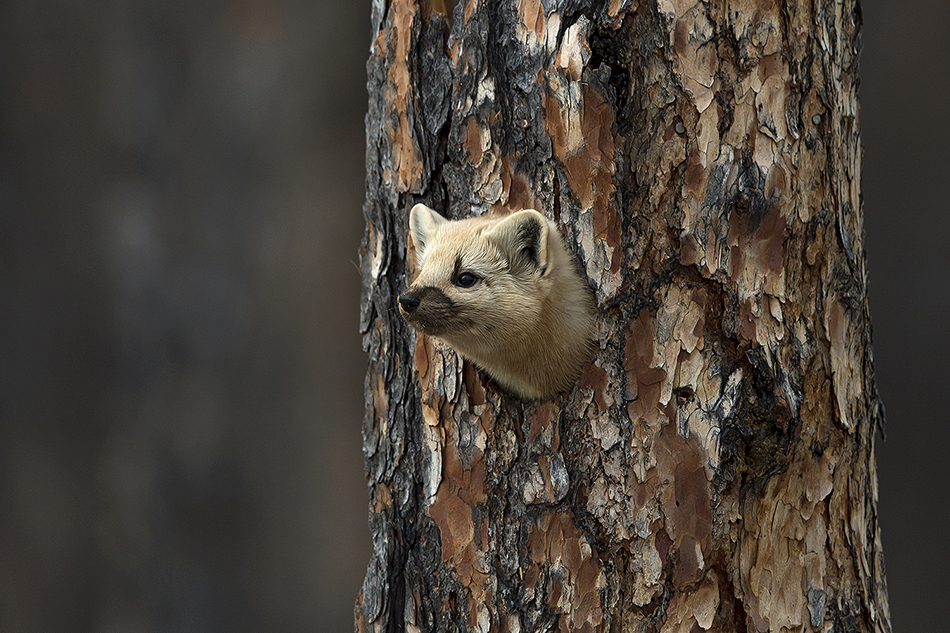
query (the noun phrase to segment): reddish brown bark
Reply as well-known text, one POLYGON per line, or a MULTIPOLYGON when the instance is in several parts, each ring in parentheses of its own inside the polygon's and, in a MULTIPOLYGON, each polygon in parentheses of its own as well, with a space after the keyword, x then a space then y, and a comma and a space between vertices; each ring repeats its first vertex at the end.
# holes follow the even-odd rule
POLYGON ((853 2, 564 2, 473 0, 456 4, 394 0, 380 12, 369 67, 370 112, 362 325, 370 361, 364 434, 375 550, 357 608, 358 630, 495 631, 576 630, 829 630, 890 631, 876 512, 875 429, 882 416, 873 379, 860 193, 860 147, 856 88, 859 9, 853 2), (456 219, 496 208, 537 208, 560 224, 596 293, 601 318, 593 360, 575 391, 548 401, 525 403, 503 392, 439 341, 416 335, 397 315, 394 300, 413 272, 405 229, 409 207, 422 201, 456 219))

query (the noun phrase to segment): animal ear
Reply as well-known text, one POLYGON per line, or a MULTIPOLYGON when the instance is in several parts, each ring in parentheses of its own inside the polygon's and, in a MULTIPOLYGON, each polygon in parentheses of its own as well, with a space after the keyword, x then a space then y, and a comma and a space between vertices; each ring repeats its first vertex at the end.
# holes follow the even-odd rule
POLYGON ((410 233, 413 240, 417 258, 421 261, 427 248, 440 225, 448 221, 442 216, 434 210, 421 203, 416 205, 411 209, 409 219, 410 233))
POLYGON ((493 227, 488 238, 506 254, 509 264, 514 272, 538 271, 542 274, 547 270, 549 262, 548 242, 550 229, 548 221, 538 211, 528 209, 516 212, 506 217, 493 227))

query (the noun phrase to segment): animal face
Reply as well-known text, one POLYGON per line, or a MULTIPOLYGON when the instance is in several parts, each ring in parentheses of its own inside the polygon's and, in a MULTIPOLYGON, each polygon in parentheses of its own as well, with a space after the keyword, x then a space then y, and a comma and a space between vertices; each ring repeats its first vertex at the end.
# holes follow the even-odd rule
POLYGON ((410 229, 419 271, 412 285, 398 299, 400 311, 412 326, 424 333, 439 337, 510 391, 524 398, 546 397, 569 388, 576 381, 591 350, 591 337, 596 318, 591 291, 579 274, 555 226, 536 211, 525 210, 503 216, 487 216, 451 222, 421 203, 410 211, 410 229))
POLYGON ((410 228, 420 272, 408 290, 398 298, 400 310, 409 323, 421 332, 445 338, 449 343, 463 348, 482 347, 517 336, 519 331, 535 325, 542 310, 549 283, 548 222, 537 211, 527 210, 504 216, 490 216, 450 222, 429 207, 419 204, 410 212, 410 228))

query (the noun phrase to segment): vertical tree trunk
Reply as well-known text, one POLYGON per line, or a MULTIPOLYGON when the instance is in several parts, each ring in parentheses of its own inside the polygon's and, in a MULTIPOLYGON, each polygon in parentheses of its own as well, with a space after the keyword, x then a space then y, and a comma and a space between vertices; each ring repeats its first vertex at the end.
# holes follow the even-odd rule
POLYGON ((366 220, 361 325, 369 358, 364 444, 375 550, 355 612, 359 631, 778 631, 783 630, 890 631, 876 509, 875 427, 883 418, 873 378, 861 205, 857 77, 860 13, 856 0, 583 1, 521 0, 375 0, 369 83, 366 220), (544 402, 523 402, 505 393, 439 341, 414 333, 399 316, 394 301, 413 271, 407 248, 407 210, 420 201, 456 219, 496 207, 537 208, 560 224, 595 290, 600 316, 594 358, 575 391, 544 402))

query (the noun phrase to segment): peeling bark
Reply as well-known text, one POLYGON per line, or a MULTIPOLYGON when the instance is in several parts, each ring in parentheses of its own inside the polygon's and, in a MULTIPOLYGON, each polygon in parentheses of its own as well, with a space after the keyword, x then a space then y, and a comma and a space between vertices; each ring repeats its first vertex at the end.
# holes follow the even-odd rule
POLYGON ((861 156, 857 94, 860 11, 856 1, 500 0, 394 0, 374 3, 375 36, 368 65, 370 96, 361 327, 369 360, 363 433, 374 551, 355 612, 358 631, 891 631, 876 509, 875 427, 884 421, 873 378, 860 189, 861 156), (406 241, 408 210, 421 201, 456 219, 500 208, 537 208, 560 225, 595 291, 601 317, 593 359, 574 391, 544 402, 523 402, 505 393, 441 342, 415 333, 399 316, 394 301, 415 272, 406 241))

